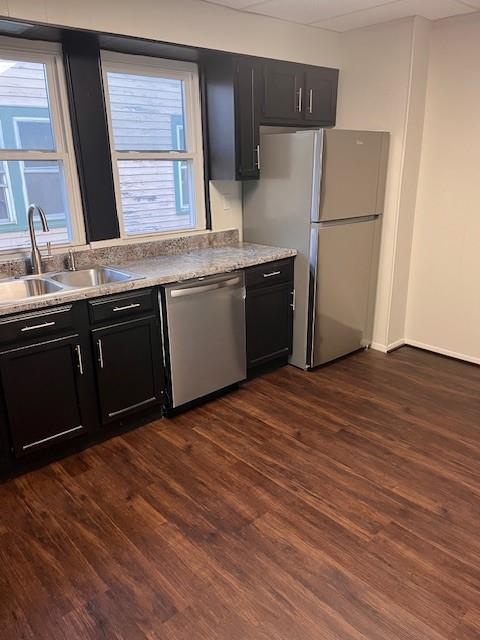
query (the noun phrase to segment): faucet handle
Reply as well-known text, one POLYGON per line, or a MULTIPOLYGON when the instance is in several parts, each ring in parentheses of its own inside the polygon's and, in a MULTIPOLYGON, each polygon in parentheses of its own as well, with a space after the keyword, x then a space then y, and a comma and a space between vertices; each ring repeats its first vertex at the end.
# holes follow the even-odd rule
POLYGON ((46 245, 47 249, 47 253, 46 255, 42 255, 41 258, 43 262, 51 262, 54 258, 53 254, 52 253, 52 249, 51 242, 47 240, 46 245))
POLYGON ((71 271, 76 271, 76 260, 75 255, 72 248, 71 247, 68 251, 67 264, 68 270, 71 271))

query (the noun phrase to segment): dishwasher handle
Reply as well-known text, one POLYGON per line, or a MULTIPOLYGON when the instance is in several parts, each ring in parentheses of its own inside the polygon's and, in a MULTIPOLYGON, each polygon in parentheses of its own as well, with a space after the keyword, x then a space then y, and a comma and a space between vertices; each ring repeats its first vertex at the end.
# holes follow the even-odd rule
POLYGON ((243 278, 239 276, 209 284, 197 283, 191 285, 191 286, 169 290, 170 297, 175 298, 209 292, 224 288, 233 288, 243 284, 243 278))

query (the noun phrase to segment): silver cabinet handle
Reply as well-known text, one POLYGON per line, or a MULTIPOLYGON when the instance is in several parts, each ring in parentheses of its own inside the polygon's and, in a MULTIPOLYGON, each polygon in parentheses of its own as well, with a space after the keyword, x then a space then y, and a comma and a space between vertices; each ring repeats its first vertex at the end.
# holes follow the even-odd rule
POLYGON ((309 113, 312 114, 313 112, 313 90, 312 87, 309 91, 309 105, 308 110, 309 108, 309 113))
POLYGON ((83 363, 82 358, 81 349, 80 345, 76 345, 75 348, 78 360, 78 367, 80 375, 84 375, 83 363))
POLYGON ((298 99, 297 108, 299 113, 303 112, 302 111, 302 99, 303 89, 301 86, 298 90, 298 99))
POLYGON ((259 143, 256 147, 256 165, 258 170, 260 170, 260 147, 259 143))
POLYGON ((275 272, 265 273, 264 272, 263 277, 266 278, 278 275, 282 274, 281 273, 281 271, 273 271, 275 272))
POLYGON ((139 303, 134 303, 120 307, 115 307, 113 308, 113 312, 117 312, 135 308, 139 307, 142 305, 139 303))
POLYGON ((100 368, 104 369, 103 351, 101 338, 97 340, 98 356, 98 361, 100 368))
POLYGON ((296 299, 296 293, 295 288, 291 293, 292 297, 292 301, 290 307, 291 305, 292 310, 295 311, 296 299))
POLYGON ((37 325, 26 326, 21 329, 22 332, 31 331, 31 330, 35 330, 55 325, 56 324, 53 320, 49 322, 45 322, 37 325))

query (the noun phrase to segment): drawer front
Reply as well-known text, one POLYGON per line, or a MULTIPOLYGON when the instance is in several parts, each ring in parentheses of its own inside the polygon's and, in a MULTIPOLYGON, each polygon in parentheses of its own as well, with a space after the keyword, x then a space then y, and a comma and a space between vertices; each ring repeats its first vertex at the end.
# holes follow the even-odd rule
POLYGON ((260 285, 271 285, 282 282, 287 282, 293 279, 293 259, 287 259, 278 261, 266 263, 259 266, 253 267, 246 269, 246 287, 260 285))
POLYGON ((0 344, 13 343, 20 341, 34 340, 57 332, 72 328, 74 325, 74 318, 72 310, 72 304, 29 313, 24 313, 4 318, 0 318, 0 344))
POLYGON ((90 319, 93 324, 141 314, 154 309, 153 290, 151 289, 140 291, 93 300, 88 303, 90 319))

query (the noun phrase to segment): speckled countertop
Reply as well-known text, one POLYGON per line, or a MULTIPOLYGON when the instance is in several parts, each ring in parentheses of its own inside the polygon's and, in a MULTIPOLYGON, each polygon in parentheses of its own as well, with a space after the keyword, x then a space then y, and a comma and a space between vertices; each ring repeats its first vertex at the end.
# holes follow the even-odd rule
MULTIPOLYGON (((45 296, 0 304, 0 316, 39 309, 83 299, 87 299, 163 284, 186 280, 231 271, 297 255, 295 250, 248 243, 237 242, 223 246, 202 248, 169 255, 162 255, 106 264, 102 266, 114 267, 142 277, 142 279, 125 282, 109 284, 86 288, 67 289, 45 296)), ((48 272, 44 277, 49 277, 48 272)))

